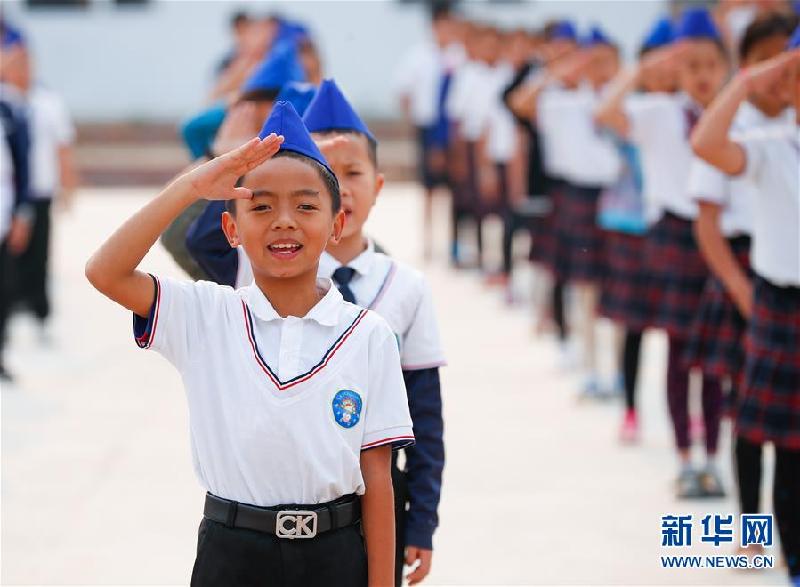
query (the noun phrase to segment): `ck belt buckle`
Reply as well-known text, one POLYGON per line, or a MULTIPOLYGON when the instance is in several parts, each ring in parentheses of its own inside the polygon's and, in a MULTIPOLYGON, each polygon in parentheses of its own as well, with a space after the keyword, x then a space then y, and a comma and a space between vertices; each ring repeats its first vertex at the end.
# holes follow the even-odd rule
POLYGON ((317 535, 318 521, 318 517, 317 512, 309 511, 294 511, 288 510, 279 512, 276 521, 276 535, 280 538, 296 539, 297 538, 313 538, 317 535))

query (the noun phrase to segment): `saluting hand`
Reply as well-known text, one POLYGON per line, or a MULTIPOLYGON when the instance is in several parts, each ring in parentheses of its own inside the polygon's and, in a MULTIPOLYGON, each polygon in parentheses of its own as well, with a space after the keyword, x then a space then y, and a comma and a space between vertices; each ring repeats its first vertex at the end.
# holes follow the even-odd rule
POLYGON ((788 92, 787 98, 791 96, 792 88, 790 83, 792 74, 794 73, 793 66, 800 65, 800 49, 796 49, 778 55, 757 65, 742 70, 740 76, 749 91, 756 91, 765 92, 770 90, 788 92))
POLYGON ((214 153, 227 153, 246 143, 249 139, 257 135, 260 129, 256 105, 251 102, 237 102, 228 111, 214 141, 213 148, 214 153))
POLYGON ((243 187, 236 187, 237 180, 277 153, 284 138, 273 133, 263 139, 256 138, 252 139, 243 145, 200 166, 187 173, 185 177, 191 184, 193 192, 209 200, 248 199, 252 197, 252 191, 243 187))

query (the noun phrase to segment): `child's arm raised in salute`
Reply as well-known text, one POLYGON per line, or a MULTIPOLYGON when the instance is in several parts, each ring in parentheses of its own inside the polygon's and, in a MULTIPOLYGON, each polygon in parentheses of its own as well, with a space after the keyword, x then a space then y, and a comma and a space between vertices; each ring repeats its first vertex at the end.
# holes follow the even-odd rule
POLYGON ((756 66, 741 71, 724 89, 703 114, 692 134, 692 146, 695 153, 710 164, 729 175, 739 175, 744 171, 747 163, 744 148, 729 137, 729 131, 741 103, 747 98, 750 91, 756 88, 778 92, 793 92, 793 86, 790 79, 793 67, 800 63, 800 50, 794 50, 776 56, 756 66))
POLYGON ((255 138, 244 145, 222 156, 216 158, 180 176, 169 184, 161 193, 130 218, 106 240, 87 262, 85 275, 96 289, 114 301, 141 316, 147 316, 154 300, 154 286, 150 277, 136 268, 161 234, 184 209, 200 198, 221 200, 250 198, 252 194, 248 189, 236 186, 237 180, 275 154, 282 143, 283 138, 273 134, 262 140, 255 138))

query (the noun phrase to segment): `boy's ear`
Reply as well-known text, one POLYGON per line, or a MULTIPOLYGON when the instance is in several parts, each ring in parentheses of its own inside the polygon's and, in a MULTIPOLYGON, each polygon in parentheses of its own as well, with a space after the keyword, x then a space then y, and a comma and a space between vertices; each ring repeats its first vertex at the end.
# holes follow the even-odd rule
POLYGON ((346 216, 343 210, 340 209, 334 217, 333 228, 329 240, 329 244, 338 244, 341 238, 346 219, 346 216))
POLYGON ((379 195, 383 188, 385 183, 385 177, 383 173, 376 173, 375 186, 375 193, 376 199, 378 195, 379 195))
POLYGON ((231 247, 235 248, 240 245, 240 241, 235 220, 233 216, 228 211, 224 211, 221 218, 221 223, 222 229, 231 247))

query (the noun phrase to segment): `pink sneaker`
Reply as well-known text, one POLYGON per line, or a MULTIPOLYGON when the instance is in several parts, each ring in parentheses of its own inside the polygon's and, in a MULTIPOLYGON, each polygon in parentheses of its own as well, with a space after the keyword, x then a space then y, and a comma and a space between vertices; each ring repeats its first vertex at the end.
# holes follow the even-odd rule
POLYGON ((627 410, 620 430, 620 439, 623 444, 634 444, 638 442, 639 438, 639 428, 636 413, 634 410, 627 410))

